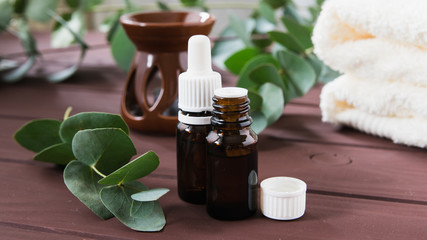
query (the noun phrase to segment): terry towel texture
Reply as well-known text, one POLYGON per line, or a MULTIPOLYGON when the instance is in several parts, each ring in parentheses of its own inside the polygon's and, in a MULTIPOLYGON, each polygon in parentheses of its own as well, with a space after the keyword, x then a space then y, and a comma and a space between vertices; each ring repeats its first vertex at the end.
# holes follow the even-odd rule
POLYGON ((427 13, 427 0, 327 0, 324 5, 313 33, 314 50, 318 57, 332 68, 346 74, 325 85, 321 94, 321 100, 322 120, 336 124, 344 124, 374 135, 390 138, 395 142, 412 146, 427 147, 427 13))

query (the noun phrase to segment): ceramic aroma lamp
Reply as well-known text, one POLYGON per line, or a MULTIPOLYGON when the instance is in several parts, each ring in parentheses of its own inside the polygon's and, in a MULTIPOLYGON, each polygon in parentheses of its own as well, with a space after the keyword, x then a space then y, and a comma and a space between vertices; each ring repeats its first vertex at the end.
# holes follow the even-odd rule
POLYGON ((121 103, 121 115, 131 128, 145 132, 173 134, 176 130, 178 110, 175 105, 177 97, 178 75, 184 71, 181 62, 181 55, 186 53, 188 40, 192 35, 200 34, 205 35, 209 34, 215 21, 214 16, 204 12, 182 12, 167 11, 163 12, 138 13, 122 15, 120 21, 126 33, 137 49, 127 79, 121 103), (154 87, 156 81, 160 82, 158 88, 154 87))

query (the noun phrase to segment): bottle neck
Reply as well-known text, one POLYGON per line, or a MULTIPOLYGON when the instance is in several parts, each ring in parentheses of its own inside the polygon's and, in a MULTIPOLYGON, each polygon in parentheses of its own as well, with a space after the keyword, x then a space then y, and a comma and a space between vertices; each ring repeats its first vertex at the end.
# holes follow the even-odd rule
POLYGON ((248 127, 252 124, 252 120, 249 114, 250 107, 249 106, 249 100, 247 96, 234 98, 225 98, 214 96, 213 101, 214 101, 213 105, 214 109, 212 115, 211 124, 216 128, 236 129, 234 130, 242 129, 248 127))
POLYGON ((209 125, 211 120, 212 113, 210 111, 196 112, 188 112, 181 110, 178 113, 178 120, 183 123, 191 125, 209 125))

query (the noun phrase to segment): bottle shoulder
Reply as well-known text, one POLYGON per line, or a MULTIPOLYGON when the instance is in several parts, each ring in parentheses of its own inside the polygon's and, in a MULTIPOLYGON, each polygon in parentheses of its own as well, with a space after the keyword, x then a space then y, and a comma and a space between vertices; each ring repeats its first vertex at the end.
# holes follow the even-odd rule
POLYGON ((256 144, 258 141, 258 137, 254 131, 250 128, 245 128, 243 129, 230 131, 218 129, 212 129, 209 133, 206 139, 208 143, 218 145, 229 145, 245 147, 247 146, 256 144))

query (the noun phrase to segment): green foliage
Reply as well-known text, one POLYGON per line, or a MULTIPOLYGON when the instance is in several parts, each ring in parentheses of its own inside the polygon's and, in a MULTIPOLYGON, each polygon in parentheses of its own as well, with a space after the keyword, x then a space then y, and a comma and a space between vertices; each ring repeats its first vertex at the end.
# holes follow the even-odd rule
MULTIPOLYGON (((121 69, 126 72, 130 69, 134 54, 136 50, 135 46, 134 45, 127 36, 122 26, 117 24, 117 28, 112 36, 111 43, 111 51, 114 58, 116 62, 121 69)), ((118 24, 118 19, 117 22, 118 24)))
POLYGON ((40 119, 38 120, 34 120, 27 123, 23 126, 15 133, 14 137, 16 141, 29 150, 34 152, 38 152, 48 147, 62 142, 59 136, 59 130, 61 123, 60 121, 52 119, 40 119))
POLYGON ((24 147, 37 153, 34 158, 35 160, 57 164, 66 165, 63 175, 65 186, 84 204, 97 215, 103 219, 107 219, 115 216, 125 225, 135 230, 142 231, 160 231, 166 223, 163 212, 157 200, 169 190, 157 189, 150 190, 137 180, 152 173, 159 165, 159 158, 154 152, 150 151, 130 161, 136 153, 136 149, 128 135, 129 131, 128 127, 119 115, 95 112, 80 113, 70 117, 68 109, 64 115, 64 121, 49 119, 33 120, 21 127, 14 135, 15 140, 24 147), (135 201, 131 198, 136 193, 135 201))
POLYGON ((147 190, 147 189, 142 183, 135 181, 120 185, 116 185, 105 187, 101 190, 100 196, 103 203, 114 216, 125 225, 137 231, 148 231, 146 232, 160 231, 164 226, 166 224, 163 212, 158 201, 142 202, 136 201, 131 198, 132 195, 139 192, 147 190))
POLYGON ((247 88, 251 102, 251 114, 254 121, 253 126, 254 130, 259 133, 266 127, 274 123, 280 116, 286 103, 292 99, 304 95, 318 82, 327 82, 339 75, 320 61, 313 52, 313 44, 311 40, 311 36, 314 24, 320 11, 323 0, 317 0, 314 6, 310 6, 308 10, 312 15, 307 18, 298 13, 293 0, 261 0, 258 7, 248 19, 240 19, 234 15, 230 15, 230 24, 221 34, 222 38, 216 41, 212 52, 213 56, 213 61, 219 68, 225 68, 238 76, 237 86, 247 88), (284 28, 286 31, 278 30, 284 28))
POLYGON ((1 80, 12 83, 21 80, 34 65, 39 54, 37 48, 37 44, 32 34, 29 30, 28 21, 48 22, 53 19, 55 23, 53 27, 51 38, 51 43, 53 47, 67 47, 76 43, 80 46, 81 52, 80 56, 75 64, 65 69, 47 76, 46 79, 51 82, 61 82, 73 75, 77 70, 85 56, 85 52, 88 47, 83 40, 83 36, 85 32, 84 12, 91 9, 94 6, 102 2, 98 0, 86 1, 65 1, 70 10, 61 15, 55 13, 59 0, 45 0, 41 1, 33 0, 13 0, 11 1, 1 0, 0 5, 2 12, 0 19, 0 32, 5 30, 10 32, 20 40, 28 58, 22 65, 4 75, 1 80), (5 9, 5 15, 3 15, 3 9, 5 9))

